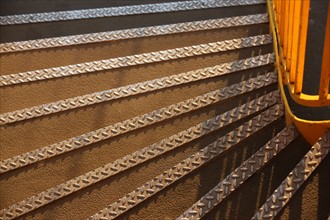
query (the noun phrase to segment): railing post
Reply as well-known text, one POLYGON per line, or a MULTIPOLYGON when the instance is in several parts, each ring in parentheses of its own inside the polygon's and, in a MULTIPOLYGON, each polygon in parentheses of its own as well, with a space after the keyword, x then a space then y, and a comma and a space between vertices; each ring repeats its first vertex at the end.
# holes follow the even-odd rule
POLYGON ((292 42, 291 51, 290 71, 290 83, 294 83, 296 79, 297 63, 298 55, 298 51, 300 43, 300 31, 301 23, 300 19, 301 15, 301 1, 295 1, 294 13, 293 17, 294 21, 292 32, 293 37, 292 38, 293 44, 292 42))
POLYGON ((304 0, 306 1, 302 1, 301 15, 300 22, 300 29, 298 54, 297 63, 297 68, 296 72, 295 81, 294 93, 299 95, 302 91, 303 78, 304 68, 305 59, 306 47, 307 36, 308 24, 309 10, 310 0, 304 0))

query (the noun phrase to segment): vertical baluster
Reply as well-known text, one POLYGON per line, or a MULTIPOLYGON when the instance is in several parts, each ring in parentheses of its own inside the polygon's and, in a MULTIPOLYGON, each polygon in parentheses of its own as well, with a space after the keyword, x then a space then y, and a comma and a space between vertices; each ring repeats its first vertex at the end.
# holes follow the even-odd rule
POLYGON ((300 37, 299 44, 298 55, 297 64, 297 68, 295 80, 296 84, 295 85, 295 93, 298 94, 302 92, 302 89, 303 77, 305 60, 306 44, 307 37, 308 23, 309 12, 310 0, 304 0, 306 1, 302 1, 301 15, 300 24, 300 31, 299 39, 300 37))
POLYGON ((280 28, 280 45, 283 49, 284 43, 284 29, 286 16, 285 11, 285 7, 286 3, 284 0, 281 4, 280 15, 281 13, 280 28))
POLYGON ((294 81, 294 77, 290 70, 291 70, 292 48, 292 44, 296 42, 293 42, 293 31, 294 15, 295 1, 289 1, 289 21, 288 30, 287 34, 288 34, 287 48, 286 48, 287 50, 286 55, 287 53, 286 66, 286 71, 290 72, 289 73, 289 77, 290 83, 294 81))
POLYGON ((295 1, 294 13, 293 18, 294 19, 293 26, 292 41, 291 55, 290 72, 290 83, 291 83, 295 82, 295 78, 297 69, 298 49, 299 45, 299 37, 300 31, 299 33, 301 23, 300 25, 301 6, 301 1, 295 1))
POLYGON ((283 57, 286 58, 287 56, 288 39, 289 19, 290 21, 289 17, 290 19, 289 9, 290 1, 285 1, 285 12, 284 10, 285 16, 284 24, 283 37, 283 57))

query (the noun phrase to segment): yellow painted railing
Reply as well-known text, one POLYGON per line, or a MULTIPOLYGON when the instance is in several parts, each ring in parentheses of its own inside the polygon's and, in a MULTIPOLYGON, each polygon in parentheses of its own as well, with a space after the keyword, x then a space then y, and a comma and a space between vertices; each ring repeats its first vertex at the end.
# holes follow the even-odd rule
MULTIPOLYGON (((326 28, 326 32, 323 55, 322 67, 319 85, 319 90, 317 95, 312 95, 303 93, 303 85, 305 61, 306 47, 308 26, 309 18, 310 0, 273 0, 271 4, 275 13, 275 23, 278 41, 279 41, 279 51, 280 65, 283 81, 288 87, 292 97, 297 103, 307 106, 326 106, 330 105, 329 85, 330 75, 329 64, 330 66, 330 58, 329 53, 330 49, 330 37, 329 33, 330 27, 330 13, 328 13, 326 28)), ((330 8, 330 3, 328 7, 330 8)))
POLYGON ((304 84, 304 77, 306 65, 305 57, 307 52, 306 48, 308 37, 308 33, 310 6, 310 0, 267 0, 267 4, 271 31, 274 39, 274 50, 276 57, 276 66, 278 73, 279 88, 281 92, 282 100, 285 107, 286 124, 295 124, 297 128, 306 140, 313 144, 318 138, 322 136, 325 131, 330 128, 330 112, 326 112, 329 116, 322 120, 311 120, 300 116, 296 116, 293 110, 288 102, 295 102, 303 108, 310 108, 319 107, 326 108, 325 111, 329 110, 330 102, 329 88, 330 74, 329 70, 330 60, 330 32, 330 4, 328 0, 328 10, 325 28, 325 33, 322 39, 324 39, 324 47, 322 51, 318 51, 318 57, 322 59, 322 63, 321 71, 314 74, 319 74, 319 82, 317 94, 305 94, 303 86, 308 86, 310 82, 306 81, 304 84), (289 95, 285 92, 288 91, 289 95))

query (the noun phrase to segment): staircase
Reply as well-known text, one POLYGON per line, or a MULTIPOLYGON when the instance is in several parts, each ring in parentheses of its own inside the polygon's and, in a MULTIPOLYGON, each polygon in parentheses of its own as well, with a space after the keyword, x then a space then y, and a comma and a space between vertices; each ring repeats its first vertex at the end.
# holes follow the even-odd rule
POLYGON ((312 147, 302 138, 293 126, 286 127, 283 108, 277 88, 277 78, 265 0, 245 0, 223 1, 203 0, 177 1, 171 0, 56 1, 46 0, 35 3, 35 1, 4 0, 0 2, 0 54, 0 95, 1 99, 0 118, 1 131, 0 142, 0 219, 158 219, 293 219, 326 219, 330 214, 330 180, 329 176, 330 160, 326 155, 329 150, 329 134, 312 147))

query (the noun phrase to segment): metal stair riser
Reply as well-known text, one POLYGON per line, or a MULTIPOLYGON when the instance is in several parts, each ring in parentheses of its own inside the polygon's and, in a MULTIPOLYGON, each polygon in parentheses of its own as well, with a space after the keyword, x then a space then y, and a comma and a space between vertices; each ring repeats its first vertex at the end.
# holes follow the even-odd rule
POLYGON ((189 1, 175 2, 152 4, 140 5, 124 6, 118 7, 102 8, 79 10, 66 11, 50 12, 30 14, 13 15, 5 16, 0 16, 0 25, 7 25, 22 24, 35 23, 48 22, 61 21, 86 19, 106 17, 122 16, 129 15, 135 15, 155 13, 170 12, 192 10, 215 8, 221 7, 240 6, 259 4, 267 3, 265 0, 223 0, 219 1, 209 0, 205 0, 201 1, 189 1))
POLYGON ((82 63, 58 67, 30 71, 0 76, 0 86, 4 86, 51 79, 75 75, 107 70, 118 68, 152 63, 191 57, 200 55, 204 55, 226 51, 269 44, 273 41, 271 35, 261 35, 249 37, 203 44, 154 52, 133 55, 105 60, 101 60, 82 63))
POLYGON ((89 218, 90 219, 113 219, 154 195, 158 192, 182 178, 213 159, 233 147, 241 141, 260 130, 273 121, 279 118, 283 113, 282 108, 278 105, 273 107, 268 111, 262 113, 238 128, 211 144, 202 149, 196 153, 162 174, 154 178, 140 187, 125 196, 89 218))
MULTIPOLYGON (((61 184, 36 195, 20 202, 0 211, 0 217, 4 219, 10 219, 18 217, 22 215, 38 208, 61 198, 68 195, 81 189, 89 186, 104 179, 109 177, 116 170, 108 170, 109 167, 103 166, 93 171, 92 171, 61 184)), ((273 92, 268 94, 254 100, 244 105, 240 108, 237 108, 224 114, 230 114, 231 117, 239 119, 241 112, 247 111, 250 115, 269 106, 274 104, 279 101, 279 96, 278 92, 273 92)), ((274 116, 280 117, 279 113, 281 113, 277 107, 273 107, 274 114, 270 114, 271 110, 265 113, 262 113, 268 117, 265 121, 269 123, 269 117, 274 116)), ((255 120, 260 121, 257 116, 255 120)), ((251 122, 248 126, 252 126, 251 122)))
POLYGON ((0 173, 30 164, 74 150, 113 137, 165 120, 213 104, 246 92, 252 91, 255 89, 270 85, 275 81, 276 83, 276 77, 274 74, 272 78, 267 78, 267 76, 262 76, 237 84, 235 84, 229 87, 200 96, 167 107, 133 118, 93 131, 84 134, 79 136, 68 139, 64 141, 41 148, 0 162, 0 173))
POLYGON ((238 71, 261 66, 273 63, 274 59, 273 53, 256 57, 230 63, 226 63, 218 66, 202 69, 168 77, 135 84, 110 90, 103 91, 99 92, 71 98, 28 108, 0 114, 0 125, 6 124, 33 118, 51 114, 90 105, 138 94, 144 93, 170 87, 218 76, 238 71))
POLYGON ((304 183, 313 172, 320 164, 330 151, 330 131, 328 131, 323 135, 318 142, 313 145, 303 158, 289 174, 286 178, 281 184, 267 200, 264 205, 260 208, 252 218, 253 220, 268 219, 274 219, 279 212, 284 208, 297 191, 304 183))
POLYGON ((246 181, 250 177, 269 162, 269 161, 294 140, 298 135, 298 133, 295 128, 292 126, 284 129, 279 133, 274 138, 261 148, 247 160, 245 161, 237 168, 218 184, 186 211, 176 220, 184 220, 199 219, 203 217, 224 199, 246 181))
POLYGON ((42 39, 24 41, 5 43, 0 44, 0 53, 18 52, 21 51, 41 49, 76 45, 94 43, 118 40, 146 37, 182 33, 197 31, 210 30, 229 27, 258 24, 267 23, 268 21, 268 14, 257 14, 255 15, 251 15, 207 20, 165 25, 122 30, 106 32, 93 33, 89 34, 75 35, 63 37, 46 38, 42 39))

